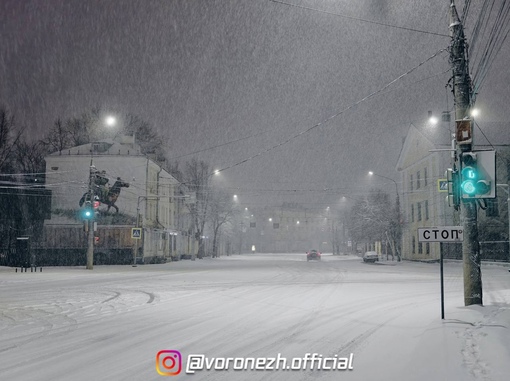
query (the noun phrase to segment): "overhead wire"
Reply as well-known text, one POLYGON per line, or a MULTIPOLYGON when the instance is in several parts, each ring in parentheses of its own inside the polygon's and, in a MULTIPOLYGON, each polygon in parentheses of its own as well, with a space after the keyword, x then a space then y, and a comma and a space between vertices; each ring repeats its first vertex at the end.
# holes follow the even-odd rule
POLYGON ((484 47, 477 52, 474 58, 475 64, 473 78, 473 100, 475 100, 477 94, 480 90, 492 64, 499 53, 510 32, 510 2, 504 0, 498 9, 494 10, 494 0, 485 0, 476 25, 471 44, 472 48, 476 50, 478 40, 485 37, 486 42, 484 47), (489 20, 494 11, 496 14, 495 21, 489 26, 489 20), (487 30, 488 35, 484 36, 487 30))
POLYGON ((290 137, 259 152, 240 161, 226 167, 217 170, 209 176, 213 176, 215 173, 224 171, 235 167, 245 163, 263 155, 264 154, 282 146, 308 133, 313 130, 326 124, 333 119, 366 101, 382 93, 392 85, 413 72, 425 64, 438 56, 447 50, 446 48, 442 48, 423 61, 422 61, 412 68, 400 75, 377 90, 373 92, 343 109, 335 113, 321 121, 290 137))
POLYGON ((331 15, 343 18, 362 22, 381 26, 415 32, 444 37, 449 37, 449 35, 445 34, 411 28, 379 22, 341 14, 315 8, 300 5, 286 2, 279 0, 269 0, 271 2, 289 6, 308 10, 317 12, 331 15))

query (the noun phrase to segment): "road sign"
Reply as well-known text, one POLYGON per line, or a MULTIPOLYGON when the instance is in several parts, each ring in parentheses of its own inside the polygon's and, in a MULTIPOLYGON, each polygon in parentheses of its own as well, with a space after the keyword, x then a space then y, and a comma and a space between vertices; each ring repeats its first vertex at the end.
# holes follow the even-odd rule
POLYGON ((136 239, 141 239, 142 232, 142 228, 132 228, 131 234, 131 238, 136 239))
POLYGON ((418 242, 463 242, 463 226, 446 226, 444 227, 434 227, 418 228, 418 242))
POLYGON ((446 179, 439 179, 437 180, 438 190, 440 192, 448 192, 448 180, 446 179))

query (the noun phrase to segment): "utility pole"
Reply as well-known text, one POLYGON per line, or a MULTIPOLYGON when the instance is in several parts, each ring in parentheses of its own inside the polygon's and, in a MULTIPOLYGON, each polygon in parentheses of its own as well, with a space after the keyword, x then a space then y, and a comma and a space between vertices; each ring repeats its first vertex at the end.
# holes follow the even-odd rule
MULTIPOLYGON (((88 227, 87 242, 86 269, 93 270, 94 245, 94 212, 92 208, 92 217, 87 220, 88 227)), ((89 172, 89 182, 88 197, 91 206, 94 200, 93 185, 95 171, 95 167, 93 166, 92 157, 89 172)))
MULTIPOLYGON (((450 57, 453 73, 453 90, 455 102, 456 129, 457 153, 457 159, 461 160, 463 152, 472 151, 473 137, 472 123, 468 123, 470 129, 461 131, 459 127, 459 121, 467 121, 469 117, 469 110, 471 106, 471 87, 463 27, 461 23, 453 0, 450 7, 450 26, 451 46, 450 57), (466 142, 460 143, 464 138, 466 142)), ((464 239, 462 246, 464 285, 464 298, 465 306, 474 305, 482 305, 482 289, 480 252, 478 239, 477 210, 476 199, 462 198, 461 211, 461 217, 464 233, 464 239)))

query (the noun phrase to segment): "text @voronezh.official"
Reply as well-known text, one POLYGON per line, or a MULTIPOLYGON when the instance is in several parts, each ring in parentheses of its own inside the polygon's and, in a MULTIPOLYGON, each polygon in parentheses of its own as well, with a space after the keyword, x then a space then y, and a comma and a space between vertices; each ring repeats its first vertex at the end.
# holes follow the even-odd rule
MULTIPOLYGON (((316 353, 307 353, 302 357, 287 358, 278 353, 276 357, 207 357, 203 354, 188 354, 185 365, 185 373, 190 374, 200 371, 226 371, 230 370, 239 371, 293 371, 314 370, 337 371, 348 371, 353 370, 354 353, 350 353, 348 357, 330 356, 326 356, 316 353)), ((175 350, 163 350, 158 352, 156 359, 156 367, 157 371, 160 375, 171 376, 180 374, 183 368, 183 361, 181 353, 175 350)))

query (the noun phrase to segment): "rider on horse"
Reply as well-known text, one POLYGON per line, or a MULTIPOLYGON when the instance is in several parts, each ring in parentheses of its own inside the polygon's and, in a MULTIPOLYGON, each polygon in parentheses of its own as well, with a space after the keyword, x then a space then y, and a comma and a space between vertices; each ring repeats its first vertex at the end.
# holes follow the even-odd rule
POLYGON ((102 200, 106 199, 109 191, 109 187, 107 187, 109 180, 106 176, 106 172, 107 171, 103 170, 101 172, 97 171, 93 174, 93 183, 95 184, 95 188, 96 188, 94 193, 98 196, 100 200, 102 200))

